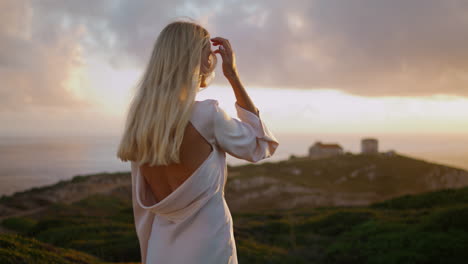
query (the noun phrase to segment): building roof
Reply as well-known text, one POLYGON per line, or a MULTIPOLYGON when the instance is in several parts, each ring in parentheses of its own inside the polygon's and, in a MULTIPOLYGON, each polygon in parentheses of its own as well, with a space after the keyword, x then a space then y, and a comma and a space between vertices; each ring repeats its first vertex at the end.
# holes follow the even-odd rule
POLYGON ((321 148, 337 148, 342 149, 342 147, 340 145, 336 144, 326 144, 319 142, 317 142, 313 145, 316 146, 317 146, 321 148))

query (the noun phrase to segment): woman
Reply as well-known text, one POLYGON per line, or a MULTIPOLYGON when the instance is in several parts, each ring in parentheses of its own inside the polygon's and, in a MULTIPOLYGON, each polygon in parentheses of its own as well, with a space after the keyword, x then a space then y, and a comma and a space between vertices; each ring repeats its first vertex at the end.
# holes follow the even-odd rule
POLYGON ((238 263, 231 215, 224 197, 224 189, 227 177, 226 152, 238 158, 254 162, 270 157, 280 144, 261 119, 259 111, 253 104, 241 82, 236 67, 234 53, 228 40, 220 37, 210 39, 208 31, 194 22, 176 21, 166 26, 157 38, 150 60, 130 107, 123 136, 120 143, 117 156, 123 161, 131 161, 132 190, 134 218, 141 251, 142 263, 152 264, 191 263, 209 264, 238 263), (214 69, 217 61, 215 53, 222 57, 223 73, 233 88, 236 98, 237 119, 230 117, 219 105, 217 99, 195 100, 197 92, 207 87, 214 74, 214 69), (212 52, 210 40, 218 49, 212 52))

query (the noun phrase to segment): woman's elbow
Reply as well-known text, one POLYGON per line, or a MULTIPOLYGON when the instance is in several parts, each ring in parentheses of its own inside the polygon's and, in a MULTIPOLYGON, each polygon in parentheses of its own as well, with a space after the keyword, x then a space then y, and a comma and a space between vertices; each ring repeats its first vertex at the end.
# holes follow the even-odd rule
POLYGON ((262 160, 266 158, 265 153, 263 153, 255 152, 248 156, 248 157, 249 158, 245 159, 253 163, 257 163, 262 160))

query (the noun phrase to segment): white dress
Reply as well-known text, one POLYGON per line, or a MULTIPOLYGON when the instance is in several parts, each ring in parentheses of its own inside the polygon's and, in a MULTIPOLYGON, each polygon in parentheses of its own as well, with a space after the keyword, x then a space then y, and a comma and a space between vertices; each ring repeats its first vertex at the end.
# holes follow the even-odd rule
POLYGON ((135 162, 131 162, 133 209, 136 229, 140 245, 142 264, 238 264, 231 214, 224 197, 224 189, 227 178, 226 152, 235 157, 249 161, 254 162, 270 157, 279 145, 278 141, 259 117, 235 103, 238 119, 230 117, 218 104, 218 100, 208 99, 203 101, 195 101, 195 103, 190 121, 198 132, 212 145, 213 149, 207 159, 198 167, 194 173, 169 195, 160 202, 156 202, 150 189, 135 162))

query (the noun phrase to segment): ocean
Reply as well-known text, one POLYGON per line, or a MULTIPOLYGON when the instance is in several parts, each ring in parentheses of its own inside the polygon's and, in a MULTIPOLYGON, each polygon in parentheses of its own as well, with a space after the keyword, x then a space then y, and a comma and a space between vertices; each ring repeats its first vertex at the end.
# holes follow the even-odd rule
MULTIPOLYGON (((120 161, 116 156, 117 147, 119 142, 119 136, 85 136, 81 137, 0 137, 0 195, 7 195, 34 187, 43 186, 70 179, 77 175, 82 175, 106 172, 113 172, 130 171, 130 163, 120 161)), ((322 134, 275 134, 280 144, 275 155, 258 163, 288 159, 290 155, 303 156, 307 155, 309 147, 319 140, 325 143, 338 143, 347 151, 354 153, 360 153, 360 140, 364 137, 372 136, 379 140, 379 151, 394 150, 398 153, 415 158, 468 170, 468 135, 392 135, 322 134)), ((233 166, 249 163, 227 155, 227 163, 233 166)))

